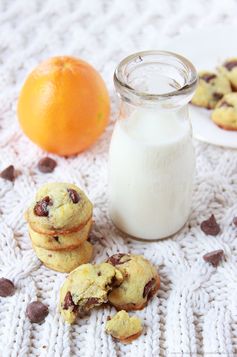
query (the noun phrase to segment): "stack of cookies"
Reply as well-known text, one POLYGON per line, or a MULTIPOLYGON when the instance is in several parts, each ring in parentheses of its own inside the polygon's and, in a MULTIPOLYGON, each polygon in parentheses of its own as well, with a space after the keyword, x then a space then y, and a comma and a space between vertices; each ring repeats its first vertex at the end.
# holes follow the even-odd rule
POLYGON ((41 187, 37 193, 34 201, 26 212, 25 216, 28 223, 30 237, 36 254, 46 267, 61 272, 70 272, 81 264, 88 263, 91 259, 93 251, 92 245, 87 241, 92 223, 92 212, 93 208, 92 204, 83 191, 73 184, 65 183, 48 183, 41 187))

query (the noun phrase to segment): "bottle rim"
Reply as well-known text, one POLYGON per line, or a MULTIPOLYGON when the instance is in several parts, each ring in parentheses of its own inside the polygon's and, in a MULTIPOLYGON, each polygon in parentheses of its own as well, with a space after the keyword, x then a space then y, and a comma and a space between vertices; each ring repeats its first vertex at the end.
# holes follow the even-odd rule
POLYGON ((125 100, 130 102, 141 101, 149 102, 156 101, 162 101, 176 97, 183 96, 188 96, 193 94, 198 82, 198 74, 193 64, 186 58, 176 53, 168 51, 152 50, 148 51, 142 51, 134 53, 126 57, 119 63, 114 73, 114 85, 119 95, 125 100), (182 76, 183 82, 180 88, 164 93, 152 93, 135 89, 128 81, 128 75, 131 70, 129 67, 133 66, 137 67, 145 62, 144 60, 149 62, 149 58, 153 59, 153 64, 155 63, 163 65, 167 64, 167 62, 172 61, 172 64, 182 76), (157 58, 157 62, 154 62, 154 58, 157 58))

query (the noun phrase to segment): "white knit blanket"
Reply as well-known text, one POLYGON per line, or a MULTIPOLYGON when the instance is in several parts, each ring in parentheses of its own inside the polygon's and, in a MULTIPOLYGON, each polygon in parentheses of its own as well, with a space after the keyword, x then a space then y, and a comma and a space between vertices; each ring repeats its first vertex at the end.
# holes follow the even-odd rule
POLYGON ((112 99, 112 120, 117 115, 112 80, 113 71, 117 63, 127 54, 143 49, 158 49, 166 36, 172 36, 196 27, 202 28, 217 23, 235 23, 237 11, 237 3, 233 0, 218 1, 162 0, 129 1, 123 0, 46 0, 0 0, 0 171, 12 163, 21 172, 13 184, 0 178, 0 275, 12 279, 17 287, 14 297, 0 298, 0 356, 91 357, 108 357, 123 356, 130 357, 213 356, 237 357, 237 231, 231 222, 237 211, 237 152, 195 142, 197 161, 197 173, 190 220, 180 233, 173 238, 154 243, 142 243, 121 237, 109 220, 107 212, 107 167, 108 147, 113 125, 109 126, 105 134, 89 151, 71 158, 62 158, 51 156, 59 163, 53 174, 42 174, 36 169, 37 162, 45 154, 24 136, 18 126, 16 114, 16 105, 18 93, 27 74, 38 62, 53 55, 65 54, 78 56, 88 61, 100 71, 107 83, 112 99), (158 294, 145 309, 136 313, 142 318, 145 327, 142 336, 131 344, 125 345, 114 341, 103 331, 107 316, 115 311, 111 307, 97 308, 72 326, 64 324, 57 310, 59 287, 66 276, 43 267, 32 251, 23 217, 23 213, 39 186, 47 181, 63 181, 74 182, 87 192, 94 204, 94 226, 91 237, 95 247, 94 262, 100 262, 115 252, 130 252, 142 254, 155 264, 161 276, 161 287, 158 294), (49 305, 49 314, 43 324, 31 324, 26 317, 26 305, 35 298, 49 305), (209 217, 212 212, 221 226, 221 233, 216 237, 206 236, 200 229, 200 222, 209 217), (203 254, 216 249, 223 249, 227 259, 216 269, 202 260, 203 254))

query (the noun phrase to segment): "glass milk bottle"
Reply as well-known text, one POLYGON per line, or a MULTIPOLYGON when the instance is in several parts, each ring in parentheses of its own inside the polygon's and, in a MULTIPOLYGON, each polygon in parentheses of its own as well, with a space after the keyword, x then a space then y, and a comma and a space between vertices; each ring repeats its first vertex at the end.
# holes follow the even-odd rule
POLYGON ((115 87, 120 99, 120 114, 115 126, 110 145, 109 160, 109 213, 114 224, 122 231, 134 237, 146 240, 155 240, 170 236, 182 228, 188 218, 191 205, 195 167, 195 157, 192 142, 192 132, 188 114, 188 103, 191 99, 197 84, 197 74, 193 65, 185 58, 174 53, 162 51, 145 51, 131 55, 123 60, 115 70, 114 79, 115 87))

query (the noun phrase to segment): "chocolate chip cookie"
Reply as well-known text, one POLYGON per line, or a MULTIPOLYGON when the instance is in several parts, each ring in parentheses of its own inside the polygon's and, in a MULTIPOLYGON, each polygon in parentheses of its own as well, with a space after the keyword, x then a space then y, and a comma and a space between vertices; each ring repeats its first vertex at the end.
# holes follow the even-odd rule
POLYGON ((192 104, 209 109, 213 109, 221 98, 226 94, 231 92, 231 86, 229 81, 227 77, 221 73, 207 72, 199 72, 199 83, 191 102, 192 104))
POLYGON ((160 285, 160 280, 157 272, 154 266, 147 260, 143 257, 138 255, 126 254, 119 253, 110 257, 107 262, 119 269, 123 276, 123 283, 118 287, 113 289, 110 293, 108 297, 110 303, 115 306, 116 309, 129 311, 130 310, 139 310, 144 308, 149 300, 151 299, 158 289, 160 285))
POLYGON ((226 94, 218 103, 216 107, 213 111, 211 115, 212 121, 220 127, 226 130, 237 130, 237 93, 233 92, 233 93, 226 94))
POLYGON ((75 321, 78 314, 89 310, 108 301, 108 294, 114 286, 120 285, 123 279, 123 276, 121 272, 110 264, 105 263, 95 265, 89 264, 84 264, 79 267, 70 273, 61 288, 60 293, 60 311, 62 316, 66 322, 71 323, 75 321))
POLYGON ((64 235, 60 234, 54 235, 48 235, 35 232, 30 226, 29 228, 29 232, 31 240, 35 246, 50 250, 57 250, 72 249, 76 248, 85 241, 87 240, 91 227, 92 223, 92 219, 89 219, 89 220, 80 230, 76 232, 70 233, 64 235))
POLYGON ((142 326, 141 321, 138 317, 134 316, 130 317, 126 311, 122 310, 121 310, 111 318, 108 318, 105 329, 106 333, 110 334, 113 338, 120 341, 124 343, 129 343, 131 342, 140 336, 142 332, 142 326))
POLYGON ((229 58, 224 62, 222 66, 218 68, 219 72, 224 75, 229 79, 233 91, 237 91, 237 58, 229 58))
POLYGON ((34 201, 26 212, 26 219, 32 229, 37 232, 48 235, 66 234, 78 231, 85 225, 92 216, 92 204, 83 191, 81 190, 75 185, 68 183, 48 183, 41 187, 37 193, 34 201))
POLYGON ((79 265, 87 263, 91 260, 93 251, 93 246, 87 241, 86 241, 80 245, 76 248, 72 250, 65 250, 57 251, 49 250, 38 247, 33 244, 33 247, 37 256, 43 263, 47 267, 53 270, 61 272, 70 272, 79 266, 79 265))

